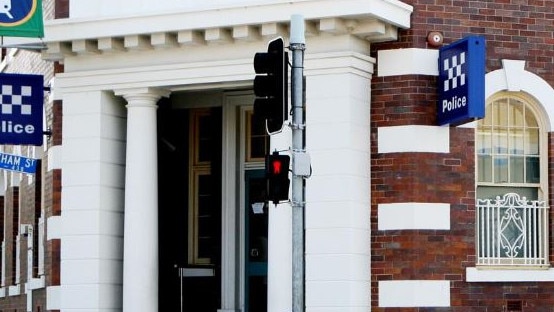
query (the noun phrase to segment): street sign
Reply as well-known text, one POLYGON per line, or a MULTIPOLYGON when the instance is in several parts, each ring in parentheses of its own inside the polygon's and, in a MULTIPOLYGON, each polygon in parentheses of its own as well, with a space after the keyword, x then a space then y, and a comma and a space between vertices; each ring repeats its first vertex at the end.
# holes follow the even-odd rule
POLYGON ((25 173, 34 174, 36 173, 37 160, 35 159, 25 157, 11 154, 0 153, 0 169, 4 169, 6 170, 25 173))

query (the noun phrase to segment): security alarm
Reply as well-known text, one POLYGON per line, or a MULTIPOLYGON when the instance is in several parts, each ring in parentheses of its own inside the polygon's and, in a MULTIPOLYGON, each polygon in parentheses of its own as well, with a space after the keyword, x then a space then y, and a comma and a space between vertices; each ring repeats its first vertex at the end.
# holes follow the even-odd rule
POLYGON ((444 39, 442 33, 441 33, 437 31, 432 31, 431 33, 430 31, 427 37, 427 42, 432 46, 438 46, 442 45, 444 39))

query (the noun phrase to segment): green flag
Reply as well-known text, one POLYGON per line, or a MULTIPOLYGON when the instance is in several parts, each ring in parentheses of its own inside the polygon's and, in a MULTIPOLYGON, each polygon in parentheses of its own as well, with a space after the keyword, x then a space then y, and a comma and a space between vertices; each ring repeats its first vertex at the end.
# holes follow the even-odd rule
POLYGON ((29 37, 44 38, 44 31, 42 11, 42 0, 0 0, 0 36, 17 37, 29 37))

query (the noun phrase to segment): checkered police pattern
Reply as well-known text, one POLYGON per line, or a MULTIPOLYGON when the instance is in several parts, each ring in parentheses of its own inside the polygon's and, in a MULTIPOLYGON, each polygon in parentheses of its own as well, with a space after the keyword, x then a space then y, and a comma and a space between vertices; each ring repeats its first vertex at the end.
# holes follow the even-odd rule
POLYGON ((0 100, 1 114, 6 115, 10 115, 16 113, 18 110, 21 115, 31 115, 31 104, 32 86, 22 86, 2 85, 1 87, 0 100), (14 108, 18 106, 18 109, 14 108))
POLYGON ((455 55, 450 58, 444 59, 444 69, 448 74, 448 79, 444 79, 444 91, 448 91, 457 87, 465 85, 466 81, 466 73, 462 70, 465 68, 461 65, 464 65, 466 61, 466 56, 464 51, 458 55, 455 55))

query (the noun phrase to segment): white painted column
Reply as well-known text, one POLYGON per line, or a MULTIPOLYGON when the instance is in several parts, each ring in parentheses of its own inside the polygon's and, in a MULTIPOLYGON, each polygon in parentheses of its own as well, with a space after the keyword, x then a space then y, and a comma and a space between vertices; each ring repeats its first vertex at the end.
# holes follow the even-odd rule
POLYGON ((47 310, 58 310, 66 312, 80 312, 84 311, 105 312, 121 311, 122 303, 122 280, 124 195, 125 142, 126 109, 119 98, 108 92, 100 91, 88 91, 80 89, 63 93, 63 145, 49 150, 48 170, 60 169, 63 171, 62 180, 61 216, 49 217, 47 227, 47 240, 61 239, 60 264, 60 286, 48 286, 47 293, 48 301, 47 310))
POLYGON ((153 312, 158 311, 158 231, 157 134, 157 124, 156 119, 157 101, 168 93, 160 90, 148 88, 144 89, 125 90, 115 93, 124 97, 127 101, 127 130, 126 153, 124 237, 123 288, 123 312, 153 312))
POLYGON ((306 68, 310 69, 306 76, 306 148, 311 157, 313 175, 306 181, 305 252, 305 276, 306 280, 305 293, 306 312, 326 311, 357 312, 371 310, 370 294, 371 290, 370 167, 370 111, 371 81, 374 59, 362 54, 348 53, 322 54, 320 59, 314 54, 306 61, 306 68))

